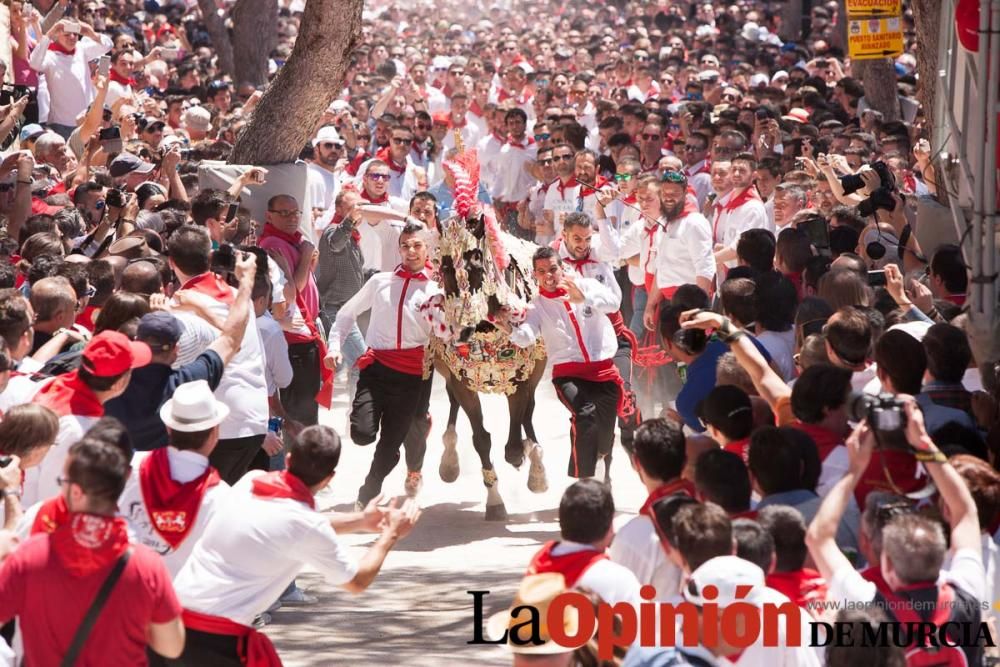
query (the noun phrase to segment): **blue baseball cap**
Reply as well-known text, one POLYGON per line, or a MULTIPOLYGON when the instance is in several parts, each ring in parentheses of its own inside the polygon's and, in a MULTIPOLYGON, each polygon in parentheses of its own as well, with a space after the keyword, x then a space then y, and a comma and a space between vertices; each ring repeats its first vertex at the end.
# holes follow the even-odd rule
POLYGON ((19 136, 20 143, 36 138, 45 132, 45 130, 40 124, 28 124, 21 129, 19 136))
POLYGON ((154 311, 143 316, 139 323, 136 335, 137 340, 145 342, 151 346, 165 351, 174 346, 179 340, 183 332, 183 325, 176 317, 166 311, 154 311))

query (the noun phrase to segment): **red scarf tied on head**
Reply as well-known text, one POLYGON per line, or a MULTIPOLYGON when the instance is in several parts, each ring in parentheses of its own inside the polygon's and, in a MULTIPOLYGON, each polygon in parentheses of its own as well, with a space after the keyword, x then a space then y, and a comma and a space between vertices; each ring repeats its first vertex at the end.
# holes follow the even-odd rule
POLYGON ((255 478, 252 484, 252 495, 263 498, 285 498, 295 500, 307 504, 310 508, 315 509, 315 500, 307 485, 298 478, 286 470, 266 473, 255 478))
POLYGON ((171 476, 168 450, 164 447, 153 451, 142 463, 139 470, 140 485, 144 502, 153 527, 157 534, 175 550, 186 538, 195 524, 205 493, 211 488, 219 484, 221 479, 217 471, 209 465, 200 477, 185 483, 176 482, 171 476))
POLYGON ((62 566, 74 577, 84 577, 108 567, 121 556, 128 547, 128 534, 125 520, 119 517, 113 517, 84 513, 71 513, 67 522, 60 526, 51 534, 50 541, 51 547, 62 566))

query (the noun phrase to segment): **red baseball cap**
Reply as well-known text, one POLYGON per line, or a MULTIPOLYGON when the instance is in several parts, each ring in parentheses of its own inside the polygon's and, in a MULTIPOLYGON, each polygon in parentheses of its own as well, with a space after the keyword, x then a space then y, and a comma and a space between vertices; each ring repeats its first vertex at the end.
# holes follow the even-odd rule
POLYGON ((440 124, 445 125, 450 128, 452 124, 449 114, 445 112, 437 112, 432 115, 432 120, 434 124, 440 124))
POLYGON ((132 341, 125 335, 116 331, 106 330, 93 337, 85 346, 82 355, 82 367, 93 375, 100 377, 112 377, 122 374, 128 370, 144 366, 151 362, 151 350, 146 343, 132 341))

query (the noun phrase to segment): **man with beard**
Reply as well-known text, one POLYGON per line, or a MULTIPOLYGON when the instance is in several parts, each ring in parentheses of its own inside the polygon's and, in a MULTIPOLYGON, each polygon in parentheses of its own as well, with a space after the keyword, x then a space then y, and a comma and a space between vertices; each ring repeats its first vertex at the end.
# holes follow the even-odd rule
POLYGON ((575 211, 580 188, 575 176, 574 150, 571 145, 565 143, 556 146, 553 151, 552 158, 557 179, 547 191, 543 208, 547 234, 536 234, 536 243, 547 244, 551 242, 562 233, 562 219, 568 214, 575 211))
POLYGON ((709 138, 701 132, 695 132, 688 137, 684 146, 683 158, 685 165, 684 173, 689 181, 691 186, 695 192, 699 206, 703 206, 712 190, 710 171, 710 164, 708 160, 709 150, 709 138))
MULTIPOLYGON (((757 228, 769 229, 767 215, 762 202, 753 184, 753 176, 756 165, 756 159, 749 153, 742 153, 735 156, 730 164, 729 172, 732 190, 717 202, 713 230, 713 236, 715 260, 720 271, 734 267, 737 259, 736 247, 740 237, 744 231, 757 228)), ((720 281, 725 277, 720 274, 720 281)))
POLYGON ((623 381, 613 362, 619 343, 608 316, 616 312, 620 304, 620 296, 610 285, 565 271, 559 255, 553 248, 542 247, 533 256, 534 274, 539 286, 539 294, 533 299, 524 322, 514 327, 502 319, 497 325, 510 333, 511 342, 521 347, 532 346, 541 335, 553 365, 552 378, 559 398, 571 413, 571 452, 567 473, 574 478, 595 477, 598 459, 609 456, 613 447, 616 412, 620 412, 624 395, 623 381))
POLYGON ((517 223, 518 209, 522 201, 527 199, 529 191, 535 180, 525 167, 534 161, 537 151, 533 137, 526 137, 527 116, 522 110, 514 108, 505 115, 508 140, 500 151, 497 163, 497 178, 494 184, 492 194, 497 217, 507 231, 520 237, 530 239, 534 238, 534 230, 523 230, 517 223))
POLYGON ((313 215, 314 220, 332 207, 339 190, 338 167, 344 155, 344 142, 334 126, 325 126, 319 129, 312 141, 313 151, 313 157, 307 165, 307 182, 310 192, 314 210, 313 215))
POLYGON ((715 265, 712 247, 712 229, 707 219, 697 211, 687 197, 687 178, 682 172, 666 171, 660 186, 660 196, 663 228, 656 254, 653 284, 650 290, 644 316, 644 324, 649 331, 657 331, 657 311, 661 301, 669 301, 681 285, 695 284, 710 295, 715 271, 715 265))

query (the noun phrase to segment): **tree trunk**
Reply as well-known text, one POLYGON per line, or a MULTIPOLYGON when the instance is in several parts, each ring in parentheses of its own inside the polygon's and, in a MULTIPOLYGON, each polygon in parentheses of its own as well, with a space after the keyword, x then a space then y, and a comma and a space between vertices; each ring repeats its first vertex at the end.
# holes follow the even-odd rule
POLYGON ((223 20, 219 15, 215 0, 197 0, 202 17, 218 58, 218 65, 221 70, 231 76, 235 75, 233 51, 228 32, 223 20))
POLYGON ((298 36, 292 54, 268 87, 242 133, 238 137, 229 161, 234 164, 267 165, 293 162, 312 135, 321 116, 342 88, 351 53, 360 34, 363 0, 307 0, 298 36))
POLYGON ((268 82, 268 64, 269 56, 275 45, 277 36, 278 4, 277 0, 239 0, 233 8, 231 14, 233 26, 232 37, 232 50, 235 66, 234 79, 235 85, 250 84, 260 88, 268 82))
POLYGON ((915 53, 918 79, 917 94, 923 109, 926 128, 934 128, 934 106, 938 76, 938 55, 941 14, 941 0, 914 0, 911 4, 914 16, 916 34, 915 53))
POLYGON ((862 81, 868 106, 882 113, 884 122, 900 120, 900 111, 898 99, 896 76, 892 60, 888 58, 878 58, 852 61, 852 71, 855 77, 862 81))
POLYGON ((780 35, 783 41, 796 41, 801 38, 803 30, 803 8, 804 0, 785 0, 780 7, 781 24, 780 35))

